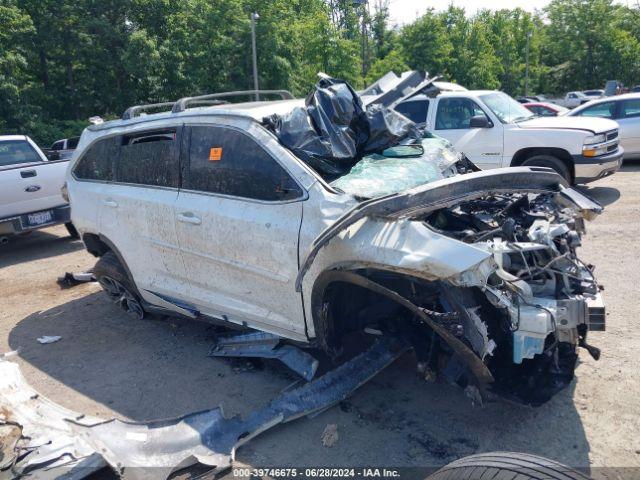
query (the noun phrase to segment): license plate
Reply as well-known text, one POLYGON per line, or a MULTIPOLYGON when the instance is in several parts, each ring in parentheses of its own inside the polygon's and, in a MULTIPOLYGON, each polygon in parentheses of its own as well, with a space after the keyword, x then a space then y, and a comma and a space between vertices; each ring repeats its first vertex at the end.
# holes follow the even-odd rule
POLYGON ((43 211, 45 212, 40 212, 27 215, 27 226, 36 226, 45 224, 53 221, 53 216, 51 211, 43 211))

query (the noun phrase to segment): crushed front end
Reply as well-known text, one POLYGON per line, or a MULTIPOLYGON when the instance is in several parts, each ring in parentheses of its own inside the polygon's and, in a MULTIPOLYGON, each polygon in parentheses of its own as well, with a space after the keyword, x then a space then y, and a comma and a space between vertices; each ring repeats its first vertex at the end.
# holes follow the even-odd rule
POLYGON ((504 397, 535 406, 542 404, 572 381, 577 359, 576 347, 585 347, 597 361, 601 351, 587 343, 588 330, 605 330, 604 307, 593 266, 580 261, 577 252, 583 234, 585 217, 591 218, 601 210, 600 206, 575 190, 563 188, 559 191, 538 194, 513 192, 486 195, 429 213, 423 220, 429 227, 444 235, 485 250, 492 255, 483 266, 445 281, 449 286, 444 305, 455 314, 460 326, 458 333, 488 367, 495 380, 488 389, 504 397))

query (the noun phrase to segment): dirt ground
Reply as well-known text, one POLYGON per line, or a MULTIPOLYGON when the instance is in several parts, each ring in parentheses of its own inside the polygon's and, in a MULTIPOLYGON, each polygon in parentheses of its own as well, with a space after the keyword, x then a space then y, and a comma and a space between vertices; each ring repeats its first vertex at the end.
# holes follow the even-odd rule
MULTIPOLYGON (((575 382, 544 406, 534 409, 497 402, 475 408, 460 389, 438 382, 434 384, 418 379, 410 357, 404 357, 354 394, 348 401, 310 419, 306 418, 270 430, 238 449, 237 462, 253 466, 438 466, 468 454, 498 450, 520 451, 538 454, 589 470, 596 478, 638 477, 640 471, 623 467, 640 467, 640 398, 638 309, 640 277, 640 257, 636 252, 640 229, 640 165, 630 165, 614 176, 591 184, 586 190, 607 206, 605 213, 590 225, 581 253, 584 260, 597 266, 596 273, 606 288, 607 331, 591 333, 590 342, 602 349, 602 359, 597 363, 582 349, 575 382), (321 435, 328 424, 337 424, 339 439, 331 449, 322 445, 321 435)), ((87 414, 137 420, 165 418, 222 405, 226 414, 244 414, 264 404, 297 378, 278 364, 269 362, 257 367, 246 363, 206 357, 214 336, 211 325, 174 319, 134 321, 107 300, 94 283, 62 291, 54 281, 66 271, 83 271, 95 263, 79 241, 70 241, 63 227, 53 227, 0 245, 0 294, 3 299, 0 315, 0 352, 21 348, 18 360, 28 381, 40 392, 61 405, 87 414), (61 342, 41 346, 35 338, 44 335, 62 335, 61 342)))

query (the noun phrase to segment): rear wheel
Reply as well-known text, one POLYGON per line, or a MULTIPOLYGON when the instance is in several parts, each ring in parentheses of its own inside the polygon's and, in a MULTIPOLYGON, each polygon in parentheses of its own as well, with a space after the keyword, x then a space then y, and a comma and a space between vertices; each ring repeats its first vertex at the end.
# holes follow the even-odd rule
POLYGON ((556 157, 549 155, 536 155, 529 158, 522 163, 522 166, 537 166, 550 168, 552 169, 561 176, 571 185, 571 174, 567 165, 561 160, 556 157))
POLYGON ((110 299, 117 304, 127 312, 139 319, 145 318, 145 312, 141 302, 125 270, 114 253, 109 251, 99 259, 94 268, 94 276, 110 299))
POLYGON ((451 480, 455 479, 476 480, 492 479, 493 480, 589 480, 588 476, 562 464, 539 456, 513 452, 491 452, 462 458, 447 465, 425 479, 428 480, 451 480))

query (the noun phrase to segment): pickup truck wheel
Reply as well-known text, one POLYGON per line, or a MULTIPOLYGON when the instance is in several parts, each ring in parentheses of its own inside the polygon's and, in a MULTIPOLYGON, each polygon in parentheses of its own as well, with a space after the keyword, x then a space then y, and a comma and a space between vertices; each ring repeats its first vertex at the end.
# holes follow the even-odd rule
POLYGON ((139 319, 143 319, 146 313, 130 281, 126 272, 113 252, 107 252, 99 259, 94 268, 94 275, 101 286, 109 298, 127 312, 139 319))
POLYGON ((566 164, 562 160, 550 155, 536 155, 529 158, 522 163, 522 166, 537 166, 550 168, 554 170, 570 184, 572 183, 570 171, 566 164))
POLYGON ((481 480, 490 478, 494 480, 542 480, 552 479, 575 480, 589 480, 589 477, 580 472, 552 460, 534 455, 511 452, 492 452, 468 456, 455 461, 445 466, 433 474, 428 476, 426 480, 448 480, 452 479, 481 480))
POLYGON ((69 222, 64 224, 71 238, 75 239, 79 239, 80 237, 78 232, 72 222, 69 222))

